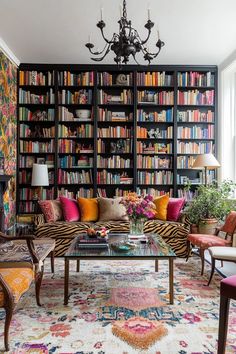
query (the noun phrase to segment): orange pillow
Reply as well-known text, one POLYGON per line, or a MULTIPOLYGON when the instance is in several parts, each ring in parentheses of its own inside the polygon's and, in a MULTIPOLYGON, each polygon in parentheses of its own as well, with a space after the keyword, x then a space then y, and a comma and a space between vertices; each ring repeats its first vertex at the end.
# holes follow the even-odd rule
POLYGON ((99 212, 98 206, 98 202, 96 198, 90 198, 92 199, 86 198, 79 198, 77 199, 81 215, 81 216, 80 220, 84 222, 94 222, 98 220, 99 212))
POLYGON ((153 203, 155 204, 156 208, 154 211, 155 213, 155 219, 163 220, 166 221, 167 219, 167 209, 169 201, 169 195, 164 195, 159 197, 158 197, 154 199, 153 203))

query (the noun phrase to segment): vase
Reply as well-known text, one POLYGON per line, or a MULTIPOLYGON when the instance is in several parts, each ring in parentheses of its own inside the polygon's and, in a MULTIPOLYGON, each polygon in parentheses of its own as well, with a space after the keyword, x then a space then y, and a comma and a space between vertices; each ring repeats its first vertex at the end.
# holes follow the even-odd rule
POLYGON ((130 219, 130 235, 144 235, 144 219, 138 218, 140 219, 130 219))
POLYGON ((209 234, 214 235, 217 227, 218 225, 218 220, 213 218, 211 219, 202 219, 199 221, 198 230, 199 228, 199 233, 204 234, 209 234))

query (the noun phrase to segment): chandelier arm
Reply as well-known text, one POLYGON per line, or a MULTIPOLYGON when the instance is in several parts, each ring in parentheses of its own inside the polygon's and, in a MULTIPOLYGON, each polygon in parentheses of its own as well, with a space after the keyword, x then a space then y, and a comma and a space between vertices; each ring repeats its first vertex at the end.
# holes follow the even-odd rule
POLYGON ((148 29, 148 34, 145 40, 142 41, 138 33, 137 33, 142 45, 146 44, 148 41, 150 37, 151 33, 151 29, 148 29))
POLYGON ((100 28, 101 33, 103 38, 107 44, 112 44, 113 42, 114 34, 111 40, 110 41, 105 37, 103 29, 104 28, 100 28))
POLYGON ((102 57, 98 58, 90 58, 94 61, 98 61, 96 62, 101 61, 106 57, 106 56, 109 52, 110 50, 110 46, 111 46, 110 44, 107 48, 106 52, 105 53, 102 57))
POLYGON ((98 55, 102 54, 105 50, 108 44, 106 43, 103 49, 101 49, 103 50, 99 52, 97 51, 92 51, 92 49, 88 47, 89 50, 92 55, 98 55))

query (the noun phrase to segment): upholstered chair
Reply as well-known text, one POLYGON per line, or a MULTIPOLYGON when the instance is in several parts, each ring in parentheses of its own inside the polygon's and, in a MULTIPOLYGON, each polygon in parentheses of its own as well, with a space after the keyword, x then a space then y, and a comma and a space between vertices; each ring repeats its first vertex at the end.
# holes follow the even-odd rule
POLYGON ((215 264, 216 260, 218 260, 222 262, 224 261, 231 262, 235 262, 236 264, 236 247, 210 247, 208 250, 211 256, 211 267, 212 265, 210 277, 208 282, 208 286, 210 285, 214 272, 215 268, 215 264))

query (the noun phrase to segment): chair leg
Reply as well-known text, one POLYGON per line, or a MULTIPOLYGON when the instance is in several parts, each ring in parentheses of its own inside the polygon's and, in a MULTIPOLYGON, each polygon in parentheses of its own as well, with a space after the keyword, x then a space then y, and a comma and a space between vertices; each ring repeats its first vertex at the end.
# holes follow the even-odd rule
POLYGON ((4 343, 6 351, 9 351, 9 333, 10 325, 12 318, 14 308, 12 304, 9 304, 5 309, 6 314, 4 330, 4 343))
POLYGON ((38 306, 41 306, 40 297, 40 291, 43 277, 44 267, 43 265, 41 269, 36 275, 35 282, 36 297, 36 301, 38 306))
POLYGON ((55 271, 55 249, 50 253, 51 265, 51 272, 54 273, 55 271))
POLYGON ((187 240, 187 252, 186 263, 188 260, 190 255, 191 249, 191 244, 189 240, 187 240))
POLYGON ((215 270, 215 260, 212 256, 211 261, 211 272, 210 277, 208 283, 208 287, 210 284, 215 270))
POLYGON ((223 261, 221 259, 221 267, 223 267, 223 261))
POLYGON ((201 268, 201 275, 205 274, 204 273, 204 263, 205 259, 204 258, 204 254, 205 250, 201 248, 200 247, 199 252, 201 260, 202 267, 201 268))
POLYGON ((219 322, 218 341, 218 349, 217 354, 224 354, 225 352, 226 341, 227 335, 228 321, 228 317, 229 309, 230 299, 226 297, 221 295, 220 300, 220 307, 219 322))

